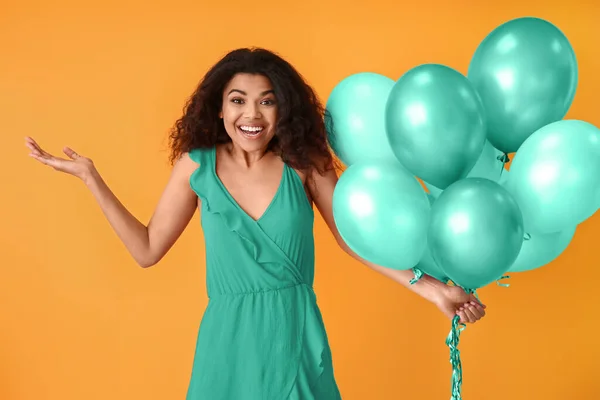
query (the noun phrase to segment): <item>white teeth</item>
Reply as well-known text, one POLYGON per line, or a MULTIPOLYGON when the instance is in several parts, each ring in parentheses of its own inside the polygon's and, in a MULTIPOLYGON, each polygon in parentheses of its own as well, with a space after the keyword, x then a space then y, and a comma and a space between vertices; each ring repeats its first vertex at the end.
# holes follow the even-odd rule
POLYGON ((263 129, 263 127, 255 126, 240 126, 240 129, 245 132, 252 133, 257 133, 262 131, 263 129))

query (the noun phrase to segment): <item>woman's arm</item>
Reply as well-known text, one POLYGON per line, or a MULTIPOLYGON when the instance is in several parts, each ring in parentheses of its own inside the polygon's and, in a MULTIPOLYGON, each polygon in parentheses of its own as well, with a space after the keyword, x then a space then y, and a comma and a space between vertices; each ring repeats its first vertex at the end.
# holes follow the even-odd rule
POLYGON ((479 303, 474 296, 466 294, 463 290, 458 287, 447 285, 428 275, 423 275, 415 284, 409 284, 414 275, 413 270, 397 270, 377 265, 362 258, 349 248, 340 235, 335 223, 332 210, 333 194, 338 178, 336 171, 332 168, 322 175, 315 171, 309 185, 311 196, 318 210, 341 248, 349 255, 363 264, 404 286, 437 306, 447 316, 451 318, 458 314, 463 322, 474 322, 485 315, 484 307, 479 303))
POLYGON ((68 147, 63 150, 69 159, 56 157, 45 151, 31 138, 26 138, 26 145, 31 151, 30 156, 55 170, 69 174, 81 179, 90 190, 112 228, 140 267, 149 267, 160 261, 180 236, 190 221, 197 206, 197 196, 189 186, 189 176, 199 166, 185 154, 176 162, 155 210, 147 226, 138 220, 118 199, 108 186, 90 159, 76 153, 68 147))
POLYGON ((198 165, 190 159, 186 153, 173 166, 170 177, 147 226, 141 222, 121 203, 102 178, 94 167, 84 181, 96 200, 112 228, 140 267, 146 268, 155 265, 163 258, 183 232, 189 223, 197 207, 197 196, 190 187, 189 182, 190 175, 198 165))

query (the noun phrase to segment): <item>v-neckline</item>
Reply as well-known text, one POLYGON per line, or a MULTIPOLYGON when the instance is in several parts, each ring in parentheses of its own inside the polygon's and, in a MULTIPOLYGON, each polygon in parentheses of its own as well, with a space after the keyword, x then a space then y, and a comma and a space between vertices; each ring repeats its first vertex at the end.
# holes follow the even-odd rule
POLYGON ((287 165, 284 161, 284 163, 280 180, 278 187, 274 195, 266 208, 262 213, 257 219, 254 218, 243 209, 227 188, 219 176, 217 172, 217 144, 213 148, 213 153, 212 168, 214 177, 223 191, 226 195, 239 211, 249 219, 255 223, 260 223, 268 213, 273 206, 281 191, 284 181, 287 165))

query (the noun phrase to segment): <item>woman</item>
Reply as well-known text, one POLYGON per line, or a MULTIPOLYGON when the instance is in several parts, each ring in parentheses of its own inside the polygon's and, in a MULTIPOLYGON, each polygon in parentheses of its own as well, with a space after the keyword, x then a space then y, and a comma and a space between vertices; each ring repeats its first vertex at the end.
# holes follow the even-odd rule
POLYGON ((200 327, 187 399, 236 400, 333 400, 341 398, 334 376, 332 359, 325 329, 312 287, 314 273, 313 204, 317 208, 341 247, 355 259, 401 284, 433 303, 449 318, 460 315, 462 322, 474 322, 484 316, 484 307, 458 287, 448 286, 426 275, 411 286, 412 272, 388 269, 363 260, 349 249, 337 232, 332 213, 332 196, 338 178, 327 143, 323 108, 314 92, 290 64, 271 52, 261 49, 240 49, 231 52, 210 69, 189 101, 182 118, 177 121, 170 136, 172 173, 155 211, 147 226, 136 219, 118 200, 103 180, 91 160, 65 147, 66 159, 57 158, 46 152, 31 138, 26 138, 31 156, 42 163, 80 178, 92 192, 111 225, 138 264, 145 268, 156 264, 174 244, 198 207, 205 236, 208 302, 200 327))

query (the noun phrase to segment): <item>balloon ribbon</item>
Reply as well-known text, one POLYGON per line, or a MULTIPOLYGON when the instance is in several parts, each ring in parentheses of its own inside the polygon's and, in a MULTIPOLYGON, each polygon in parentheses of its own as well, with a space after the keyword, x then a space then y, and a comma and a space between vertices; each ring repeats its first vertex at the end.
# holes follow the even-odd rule
MULTIPOLYGON (((460 322, 460 316, 457 315, 453 317, 451 330, 446 340, 446 344, 450 350, 450 361, 452 366, 451 395, 451 400, 462 400, 462 365, 458 348, 460 333, 466 328, 466 324, 460 322)), ((463 288, 464 291, 469 294, 473 294, 480 303, 481 301, 475 289, 463 288)))
POLYGON ((510 160, 508 154, 504 153, 503 154, 498 156, 497 159, 502 162, 502 167, 500 172, 500 176, 501 178, 503 171, 504 173, 505 167, 504 169, 505 164, 509 162, 510 160))
MULTIPOLYGON (((451 330, 446 339, 446 344, 450 350, 450 362, 452 366, 451 393, 451 400, 462 400, 462 365, 458 348, 460 334, 466 327, 465 323, 460 323, 460 316, 456 315, 452 320, 452 325, 451 330)), ((423 272, 415 266, 412 270, 415 276, 411 279, 410 284, 414 284, 423 276, 423 272)), ((480 301, 479 297, 476 290, 464 288, 463 289, 467 293, 472 294, 480 301)))
POLYGON ((501 283, 501 280, 508 279, 510 278, 510 275, 503 275, 503 276, 499 278, 496 282, 498 286, 505 287, 509 287, 510 285, 511 284, 505 283, 501 283))
POLYGON ((452 328, 446 340, 446 344, 450 350, 450 360, 452 367, 452 373, 451 400, 461 400, 462 380, 462 366, 460 356, 460 352, 458 348, 460 333, 466 328, 466 324, 459 323, 461 317, 457 315, 452 319, 452 328))
POLYGON ((415 267, 413 267, 412 270, 414 274, 414 278, 412 278, 409 282, 411 285, 414 284, 420 280, 423 275, 423 273, 419 268, 415 267))

